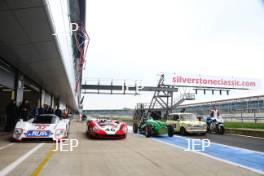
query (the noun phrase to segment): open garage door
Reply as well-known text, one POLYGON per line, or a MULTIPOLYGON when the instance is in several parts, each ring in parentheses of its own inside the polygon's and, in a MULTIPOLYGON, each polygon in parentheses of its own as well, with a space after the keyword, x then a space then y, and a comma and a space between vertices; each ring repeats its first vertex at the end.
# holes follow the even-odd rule
POLYGON ((34 110, 40 106, 41 96, 41 90, 39 86, 33 82, 29 80, 26 78, 25 78, 23 93, 23 98, 24 100, 28 100, 29 101, 32 113, 36 111, 34 110))
POLYGON ((13 69, 10 66, 0 59, 0 131, 2 131, 3 130, 6 123, 6 108, 9 103, 10 103, 11 99, 14 99, 15 78, 15 74, 13 69))
POLYGON ((32 108, 36 107, 40 105, 40 92, 35 90, 30 87, 26 85, 24 87, 24 93, 23 98, 29 101, 31 106, 31 108, 32 108))
POLYGON ((15 73, 13 69, 12 70, 11 66, 6 63, 0 58, 0 85, 4 86, 8 88, 14 89, 15 87, 15 73))
POLYGON ((0 101, 1 99, 0 104, 0 131, 4 131, 3 130, 6 124, 7 119, 6 118, 6 108, 9 103, 10 103, 12 98, 14 98, 14 90, 5 86, 1 84, 0 85, 0 101))

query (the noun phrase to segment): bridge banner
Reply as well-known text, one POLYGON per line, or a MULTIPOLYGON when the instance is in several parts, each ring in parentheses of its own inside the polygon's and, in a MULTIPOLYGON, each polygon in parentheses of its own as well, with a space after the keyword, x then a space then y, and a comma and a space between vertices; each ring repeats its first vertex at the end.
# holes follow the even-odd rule
POLYGON ((172 85, 178 86, 195 87, 222 88, 231 89, 229 88, 236 89, 249 89, 247 90, 261 89, 261 83, 260 79, 252 78, 231 77, 223 77, 209 76, 201 75, 181 74, 175 74, 177 73, 173 74, 171 78, 170 78, 172 85))

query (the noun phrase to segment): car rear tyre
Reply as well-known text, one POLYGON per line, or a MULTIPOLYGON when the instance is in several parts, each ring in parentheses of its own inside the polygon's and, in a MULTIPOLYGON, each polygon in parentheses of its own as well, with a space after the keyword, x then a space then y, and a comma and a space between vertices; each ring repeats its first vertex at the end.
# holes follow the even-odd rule
POLYGON ((152 130, 151 126, 147 125, 149 126, 146 126, 145 131, 145 136, 147 137, 151 137, 152 135, 152 130))
POLYGON ((92 127, 88 127, 87 132, 87 137, 90 138, 91 138, 91 133, 92 127))
POLYGON ((172 126, 168 126, 168 135, 169 137, 173 137, 174 133, 174 128, 172 126))
POLYGON ((208 124, 207 128, 207 132, 210 133, 211 133, 210 126, 208 124))
POLYGON ((180 135, 184 135, 182 136, 186 135, 186 131, 184 127, 181 127, 180 130, 180 135))
POLYGON ((133 125, 133 133, 138 133, 138 126, 135 122, 133 125))
POLYGON ((225 131, 223 126, 220 126, 219 130, 219 134, 222 135, 223 135, 225 131))

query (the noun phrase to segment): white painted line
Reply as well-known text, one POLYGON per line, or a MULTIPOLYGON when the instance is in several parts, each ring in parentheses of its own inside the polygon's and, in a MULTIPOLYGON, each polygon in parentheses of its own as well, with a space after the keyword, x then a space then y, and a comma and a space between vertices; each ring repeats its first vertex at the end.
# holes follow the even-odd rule
MULTIPOLYGON (((258 153, 262 155, 264 154, 264 152, 257 151, 249 149, 243 148, 236 146, 227 145, 219 143, 213 142, 210 143, 213 144, 214 144, 230 148, 238 150, 245 150, 243 151, 258 153)), ((194 139, 192 138, 180 136, 174 136, 172 137, 177 137, 185 139, 194 139)), ((209 140, 211 141, 210 138, 209 140)))
POLYGON ((0 176, 4 176, 6 175, 14 169, 21 163, 25 160, 31 155, 44 145, 44 143, 40 143, 42 144, 39 144, 31 150, 25 154, 23 155, 15 161, 10 164, 6 167, 0 171, 0 176))
POLYGON ((186 148, 179 146, 178 146, 174 144, 168 143, 163 141, 157 140, 159 139, 151 138, 154 140, 158 142, 159 142, 172 146, 176 148, 181 149, 185 151, 186 149, 186 148))
POLYGON ((257 153, 263 155, 264 153, 264 152, 257 151, 249 149, 239 147, 235 146, 231 146, 223 144, 212 142, 210 143, 213 144, 214 144, 226 147, 238 150, 244 150, 244 151, 257 153))
POLYGON ((264 171, 259 170, 255 169, 242 165, 229 161, 215 157, 204 153, 193 151, 195 153, 206 156, 210 158, 224 162, 232 165, 244 168, 252 171, 255 172, 262 174, 264 174, 264 171))
MULTIPOLYGON (((195 151, 189 151, 191 152, 205 156, 219 161, 224 162, 228 164, 236 166, 247 169, 254 172, 262 174, 264 174, 264 171, 258 170, 245 166, 229 161, 215 157, 207 154, 195 151)), ((158 142, 166 144, 174 147, 177 148, 184 150, 185 150, 185 148, 172 144, 162 141, 161 141, 157 139, 151 138, 154 140, 158 142)))
MULTIPOLYGON (((261 173, 259 174, 264 174, 264 171, 258 170, 245 166, 229 161, 212 156, 208 154, 203 153, 195 151, 191 151, 191 152, 205 156, 222 162, 243 168, 250 170, 254 172, 261 173)), ((186 150, 186 148, 169 143, 153 138, 151 138, 152 140, 169 145, 182 150, 186 150)), ((231 146, 226 145, 217 143, 211 142, 211 144, 215 144, 224 146, 232 148, 240 149, 258 153, 263 154, 263 152, 260 152, 252 150, 242 148, 231 146)), ((180 136, 176 135, 178 136, 174 136, 172 137, 177 137, 185 139, 191 139, 193 138, 182 137, 184 136, 180 136)), ((142 135, 138 134, 133 134, 136 136, 143 137, 142 135)))
POLYGON ((0 150, 2 150, 13 145, 14 145, 14 143, 10 143, 10 144, 0 147, 0 150))
POLYGON ((264 140, 264 138, 260 137, 250 136, 238 134, 232 134, 230 135, 236 136, 240 136, 249 138, 260 139, 264 140))
MULTIPOLYGON (((213 144, 214 144, 223 146, 235 149, 245 150, 245 151, 258 153, 263 155, 264 153, 264 152, 257 151, 249 149, 243 148, 236 146, 232 146, 219 143, 213 142, 210 143, 213 144)), ((188 139, 194 139, 192 138, 187 137, 176 135, 172 136, 176 138, 179 137, 177 138, 188 139)), ((127 126, 129 127, 131 131, 128 131, 133 134, 132 130, 132 126, 127 126)), ((139 134, 134 134, 137 135, 142 136, 139 134)), ((260 139, 264 139, 264 138, 260 138, 260 139)), ((211 141, 210 138, 209 140, 211 141)))

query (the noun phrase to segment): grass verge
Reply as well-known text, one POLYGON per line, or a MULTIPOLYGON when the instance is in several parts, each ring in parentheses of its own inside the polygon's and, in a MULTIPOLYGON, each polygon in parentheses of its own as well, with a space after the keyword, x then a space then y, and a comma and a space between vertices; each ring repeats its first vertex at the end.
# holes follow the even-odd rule
POLYGON ((264 129, 264 123, 260 123, 248 122, 235 122, 225 121, 224 124, 225 128, 242 128, 257 129, 264 129))

